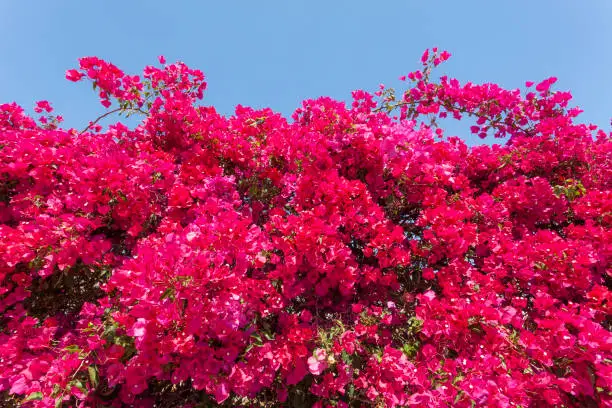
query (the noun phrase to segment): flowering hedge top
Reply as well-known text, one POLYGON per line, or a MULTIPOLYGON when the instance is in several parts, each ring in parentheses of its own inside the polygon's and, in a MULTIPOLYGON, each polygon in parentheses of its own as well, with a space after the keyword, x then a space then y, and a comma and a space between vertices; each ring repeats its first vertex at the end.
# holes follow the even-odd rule
POLYGON ((435 49, 422 55, 423 68, 404 77, 409 86, 401 95, 383 87, 374 95, 356 90, 351 107, 328 98, 305 101, 289 121, 269 109, 256 110, 238 106, 233 117, 223 117, 212 107, 198 105, 206 86, 203 74, 180 63, 145 68, 143 77, 127 75, 115 66, 92 56, 80 60, 80 68, 66 72, 70 81, 91 81, 108 113, 141 114, 144 120, 133 130, 117 122, 104 131, 95 120, 83 131, 64 129, 48 102, 39 102, 34 110, 45 115, 36 121, 15 104, 0 104, 0 393, 6 404, 40 407, 81 406, 283 406, 350 407, 445 406, 467 407, 612 406, 612 246, 612 137, 596 127, 573 122, 580 110, 568 108, 570 93, 551 91, 555 78, 528 85, 527 95, 492 84, 463 84, 447 77, 431 81, 432 69, 450 56, 435 49), (434 119, 448 117, 473 119, 472 133, 508 138, 504 145, 468 147, 458 138, 445 136, 434 119))

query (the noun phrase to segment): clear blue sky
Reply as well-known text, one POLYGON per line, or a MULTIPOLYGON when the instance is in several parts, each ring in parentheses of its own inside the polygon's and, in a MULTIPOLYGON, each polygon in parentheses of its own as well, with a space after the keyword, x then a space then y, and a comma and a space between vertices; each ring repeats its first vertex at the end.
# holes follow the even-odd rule
POLYGON ((34 1, 0 0, 0 102, 15 101, 29 109, 35 100, 48 99, 64 117, 66 125, 81 128, 104 111, 89 86, 64 81, 65 70, 76 66, 76 59, 82 56, 95 55, 109 60, 128 72, 137 73, 146 65, 155 63, 158 54, 164 54, 169 61, 181 60, 205 72, 210 86, 203 103, 216 106, 221 113, 230 114, 236 104, 271 108, 288 115, 305 99, 326 95, 347 101, 353 89, 375 90, 380 82, 396 87, 398 77, 416 68, 423 49, 435 46, 448 50, 454 55, 441 71, 464 81, 495 82, 510 88, 522 87, 526 80, 539 80, 553 75, 559 78, 557 89, 572 90, 575 104, 584 109, 582 121, 595 123, 609 131, 612 106, 612 0, 463 0, 400 0, 378 1, 352 0, 199 1, 164 0, 34 1))

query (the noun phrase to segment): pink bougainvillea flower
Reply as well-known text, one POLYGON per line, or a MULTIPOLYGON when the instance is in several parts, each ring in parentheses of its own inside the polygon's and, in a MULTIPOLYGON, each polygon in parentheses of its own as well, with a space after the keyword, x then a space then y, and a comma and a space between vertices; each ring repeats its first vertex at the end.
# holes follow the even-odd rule
POLYGON ((319 407, 378 406, 534 407, 611 405, 611 336, 612 144, 610 132, 580 122, 580 109, 570 106, 571 94, 554 90, 555 78, 547 79, 524 92, 489 83, 463 83, 446 75, 436 79, 434 68, 451 56, 435 47, 422 55, 423 67, 406 75, 403 92, 380 86, 375 94, 354 90, 351 104, 325 97, 304 101, 289 120, 273 110, 238 106, 230 117, 201 102, 207 85, 203 72, 163 59, 134 76, 97 57, 85 57, 65 77, 71 81, 89 80, 104 107, 118 106, 117 113, 143 118, 135 127, 93 119, 80 130, 64 129, 46 101, 36 103, 37 121, 15 103, 0 105, 0 393, 9 405, 29 407, 78 406, 190 406, 204 400, 226 406, 308 404, 319 407), (437 119, 468 121, 464 132, 501 139, 503 143, 471 146, 441 129, 437 119))
POLYGON ((81 80, 84 75, 84 74, 75 69, 71 69, 66 71, 66 76, 65 74, 66 79, 67 79, 74 82, 81 80))
POLYGON ((323 349, 315 349, 312 356, 308 358, 308 368, 311 373, 316 375, 320 375, 327 367, 327 352, 323 349))

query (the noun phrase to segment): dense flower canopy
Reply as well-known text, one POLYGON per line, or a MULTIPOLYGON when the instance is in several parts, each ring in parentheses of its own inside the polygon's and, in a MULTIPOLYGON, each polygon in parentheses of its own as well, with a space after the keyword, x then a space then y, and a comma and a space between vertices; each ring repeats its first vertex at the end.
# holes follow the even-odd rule
POLYGON ((422 68, 406 76, 407 91, 399 93, 383 87, 374 94, 355 90, 352 105, 326 98, 305 101, 289 120, 269 109, 256 110, 239 105, 231 118, 199 103, 206 86, 203 73, 179 63, 145 67, 142 77, 127 75, 116 66, 94 57, 81 58, 79 68, 66 73, 69 81, 91 81, 107 111, 143 117, 133 130, 118 122, 104 130, 96 119, 85 130, 65 129, 47 101, 36 104, 37 120, 15 104, 0 105, 0 395, 5 405, 42 407, 199 406, 396 407, 400 406, 469 407, 612 406, 612 150, 611 135, 592 125, 577 124, 578 109, 567 107, 572 95, 551 90, 555 78, 528 85, 526 93, 489 84, 464 83, 445 77, 432 81, 432 69, 450 56, 435 49, 422 55, 422 68), (467 120, 476 135, 502 138, 503 144, 468 147, 460 138, 445 136, 436 118, 467 120))

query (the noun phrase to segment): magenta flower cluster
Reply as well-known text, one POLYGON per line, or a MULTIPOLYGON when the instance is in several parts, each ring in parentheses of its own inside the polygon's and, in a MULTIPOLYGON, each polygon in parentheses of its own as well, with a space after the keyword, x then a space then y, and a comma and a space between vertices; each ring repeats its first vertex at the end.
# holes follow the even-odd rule
POLYGON ((55 407, 249 406, 358 407, 612 407, 612 136, 595 126, 576 122, 580 109, 567 107, 572 95, 552 90, 554 78, 528 85, 525 93, 491 84, 462 83, 447 77, 432 79, 433 69, 451 56, 434 48, 422 56, 422 68, 407 75, 405 93, 382 87, 374 94, 355 90, 352 105, 326 98, 305 101, 289 120, 270 110, 239 106, 230 118, 200 104, 206 85, 203 74, 180 63, 146 67, 142 77, 128 75, 114 65, 94 57, 81 58, 79 68, 66 72, 70 81, 90 81, 109 112, 143 117, 133 130, 118 122, 104 130, 96 119, 83 131, 64 128, 47 101, 36 104, 37 119, 15 104, 0 105, 0 397, 8 406, 55 407), (438 122, 456 118, 476 135, 505 138, 502 144, 469 147, 459 138, 446 136, 438 122))

